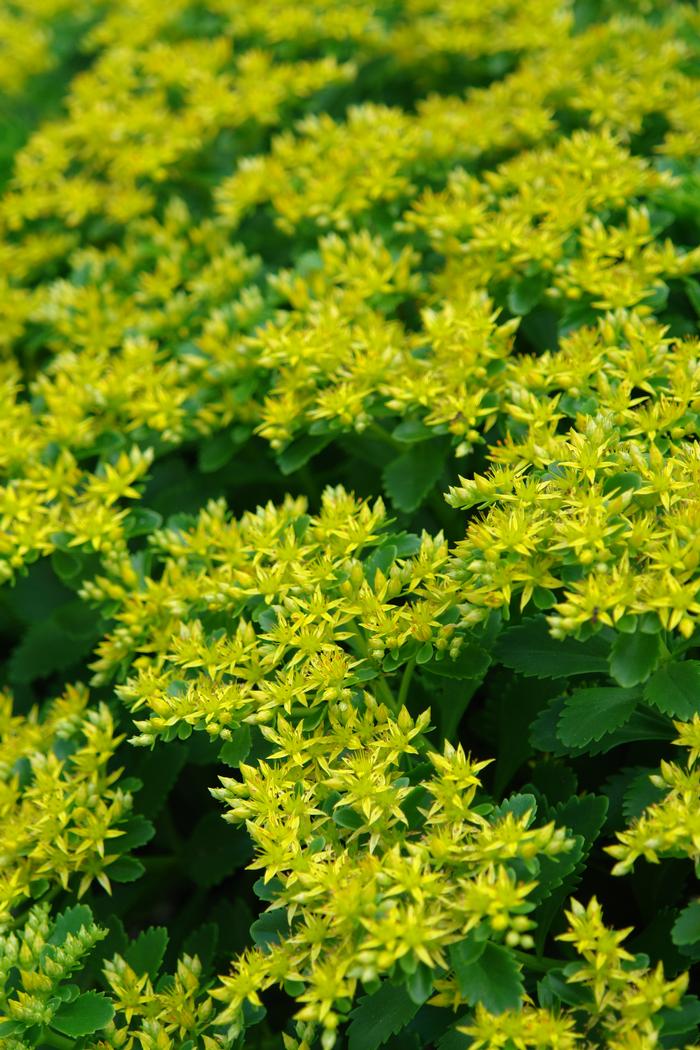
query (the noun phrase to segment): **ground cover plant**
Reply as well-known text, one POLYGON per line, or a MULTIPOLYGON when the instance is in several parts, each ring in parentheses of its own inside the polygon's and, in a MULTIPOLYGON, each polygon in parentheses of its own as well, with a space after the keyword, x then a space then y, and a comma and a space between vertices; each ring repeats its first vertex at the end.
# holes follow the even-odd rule
POLYGON ((0 1049, 5 1050, 341 1050, 690 1050, 700 1044, 700 410, 700 11, 675 0, 134 0, 14 0, 0 4, 0 640, 0 1049))

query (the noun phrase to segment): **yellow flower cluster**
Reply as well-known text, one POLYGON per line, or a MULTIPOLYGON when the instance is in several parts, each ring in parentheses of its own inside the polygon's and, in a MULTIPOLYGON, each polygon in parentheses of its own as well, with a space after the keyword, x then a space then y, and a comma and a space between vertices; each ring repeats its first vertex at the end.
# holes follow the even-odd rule
POLYGON ((646 613, 665 628, 690 637, 699 612, 697 567, 700 551, 695 525, 700 509, 696 496, 700 463, 696 439, 700 373, 698 339, 673 340, 659 323, 633 312, 619 311, 564 338, 558 351, 510 359, 504 384, 509 425, 502 443, 493 449, 494 468, 487 474, 464 479, 449 491, 448 501, 455 507, 488 507, 486 514, 469 525, 466 537, 454 550, 466 623, 476 621, 492 607, 506 607, 513 595, 520 594, 523 607, 539 588, 547 604, 555 604, 552 590, 565 589, 549 619, 555 634, 562 635, 596 623, 615 625, 646 613))
POLYGON ((151 744, 160 736, 171 739, 194 728, 229 741, 241 724, 267 724, 283 713, 293 718, 320 717, 349 699, 352 688, 371 681, 379 696, 395 707, 385 668, 391 660, 392 676, 400 666, 409 677, 418 654, 423 661, 446 656, 460 651, 449 613, 454 586, 446 577, 447 545, 441 536, 392 534, 382 500, 366 504, 338 488, 325 490, 318 515, 307 515, 305 498, 288 499, 279 508, 271 504, 232 520, 222 501, 211 502, 189 529, 161 529, 152 534, 152 543, 163 564, 140 584, 129 557, 109 558, 110 574, 85 583, 83 597, 106 606, 117 624, 97 648, 94 683, 105 683, 122 666, 130 675, 116 691, 134 712, 149 715, 137 721, 137 744, 151 744))
POLYGON ((207 1050, 217 1050, 231 1044, 210 1033, 216 1006, 203 984, 201 976, 201 963, 197 957, 185 955, 179 959, 172 980, 156 989, 148 973, 138 974, 121 955, 116 954, 104 965, 104 977, 118 1018, 106 1026, 100 1038, 89 1043, 90 1050, 130 1050, 137 1047, 141 1050, 175 1050, 193 1040, 192 1044, 207 1050))
POLYGON ((679 733, 675 743, 689 750, 685 767, 675 762, 662 762, 658 773, 651 776, 651 783, 664 794, 659 801, 648 806, 626 831, 616 834, 620 842, 606 849, 617 861, 612 873, 621 875, 631 871, 639 857, 656 864, 663 857, 689 857, 700 872, 700 766, 695 765, 700 754, 700 716, 696 715, 691 723, 674 723, 679 733))
POLYGON ((50 917, 49 904, 37 904, 31 908, 20 930, 4 936, 0 944, 0 1024, 7 1035, 2 1037, 3 1050, 31 1050, 32 1043, 25 1042, 20 1035, 25 1027, 42 1026, 33 1030, 44 1033, 44 1026, 51 1023, 61 1005, 62 998, 57 994, 60 985, 78 969, 84 957, 107 933, 90 921, 81 921, 80 914, 74 929, 66 922, 60 935, 50 917))
POLYGON ((662 963, 653 969, 639 964, 635 956, 621 946, 632 930, 614 931, 603 924, 600 904, 593 898, 586 907, 574 899, 568 912, 569 930, 558 939, 572 943, 582 962, 573 964, 566 970, 566 981, 573 986, 579 985, 587 995, 577 1003, 577 1009, 565 1009, 559 1013, 527 1004, 519 1013, 508 1011, 496 1016, 480 1005, 476 1008, 474 1022, 458 1029, 471 1037, 474 1050, 493 1050, 511 1046, 520 1050, 627 1050, 655 1050, 659 1045, 660 1014, 664 1009, 677 1007, 688 984, 687 972, 671 980, 665 978, 662 963))
POLYGON ((535 888, 539 857, 554 857, 572 846, 564 831, 551 824, 530 828, 532 813, 519 815, 473 804, 484 762, 473 762, 462 749, 446 744, 444 754, 430 753, 433 775, 417 781, 406 775, 405 756, 414 753, 430 716, 428 711, 414 721, 403 707, 395 717, 366 691, 360 712, 351 702, 341 703, 330 716, 328 728, 307 732, 282 718, 262 732, 274 747, 269 760, 254 767, 241 764, 242 781, 225 777, 215 795, 229 805, 228 820, 244 821, 258 849, 252 867, 264 869, 264 883, 275 879, 274 905, 267 915, 280 917, 281 940, 269 950, 257 949, 245 954, 212 994, 226 1005, 218 1021, 240 1026, 244 1002, 260 1005, 259 993, 275 983, 297 982, 298 1020, 323 1027, 323 1047, 333 1047, 337 1028, 354 997, 359 981, 368 986, 398 966, 403 973, 416 976, 420 967, 439 972, 451 969, 446 950, 474 930, 512 946, 532 947, 529 893, 535 888), (518 879, 510 864, 522 860, 532 879, 518 879))
POLYGON ((116 736, 112 714, 106 705, 88 706, 88 692, 83 686, 70 687, 41 714, 36 709, 27 716, 12 715, 12 698, 4 693, 0 699, 0 931, 4 931, 16 921, 12 911, 32 897, 72 885, 81 897, 94 880, 110 891, 109 867, 121 854, 119 842, 132 811, 132 793, 119 787, 120 771, 107 768, 123 736, 116 736))

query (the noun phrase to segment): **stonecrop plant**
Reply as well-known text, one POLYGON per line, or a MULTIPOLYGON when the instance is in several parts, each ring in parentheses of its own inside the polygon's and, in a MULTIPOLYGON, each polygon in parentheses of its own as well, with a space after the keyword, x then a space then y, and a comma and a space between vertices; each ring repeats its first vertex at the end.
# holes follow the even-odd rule
POLYGON ((699 1050, 700 1035, 700 10, 687 0, 35 0, 0 2, 0 1050, 699 1050))

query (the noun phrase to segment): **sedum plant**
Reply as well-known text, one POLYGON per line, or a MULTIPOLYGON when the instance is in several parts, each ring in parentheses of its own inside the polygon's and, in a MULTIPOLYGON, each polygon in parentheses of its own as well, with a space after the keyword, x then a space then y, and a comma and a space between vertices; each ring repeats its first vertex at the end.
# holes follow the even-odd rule
POLYGON ((700 680, 698 501, 700 210, 697 5, 656 0, 311 0, 171 0, 15 0, 0 12, 0 103, 7 128, 0 153, 0 1049, 79 1050, 691 1050, 700 1045, 698 843, 700 680))

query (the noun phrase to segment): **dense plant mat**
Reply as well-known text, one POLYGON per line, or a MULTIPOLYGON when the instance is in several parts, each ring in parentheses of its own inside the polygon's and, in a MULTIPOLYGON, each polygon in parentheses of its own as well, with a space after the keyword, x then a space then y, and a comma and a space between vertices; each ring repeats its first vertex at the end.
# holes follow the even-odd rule
POLYGON ((700 1043, 696 964, 700 959, 700 101, 700 14, 695 4, 661 0, 15 0, 0 6, 0 293, 0 636, 0 1047, 90 1050, 424 1050, 670 1050, 700 1043))

